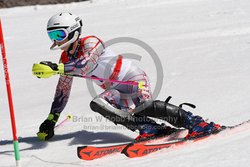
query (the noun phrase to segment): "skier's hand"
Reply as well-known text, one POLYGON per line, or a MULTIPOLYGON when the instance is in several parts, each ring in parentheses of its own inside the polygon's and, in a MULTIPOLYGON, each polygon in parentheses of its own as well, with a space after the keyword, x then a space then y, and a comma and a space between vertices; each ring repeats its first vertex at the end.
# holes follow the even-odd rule
POLYGON ((43 61, 38 64, 33 64, 32 71, 33 75, 37 76, 39 78, 48 78, 52 76, 52 75, 59 74, 63 74, 64 72, 64 64, 60 63, 60 64, 53 63, 49 61, 43 61))
POLYGON ((39 128, 39 132, 37 134, 38 138, 43 141, 44 141, 48 140, 54 136, 54 131, 55 125, 59 117, 59 114, 57 113, 53 114, 49 114, 48 118, 41 124, 39 128))

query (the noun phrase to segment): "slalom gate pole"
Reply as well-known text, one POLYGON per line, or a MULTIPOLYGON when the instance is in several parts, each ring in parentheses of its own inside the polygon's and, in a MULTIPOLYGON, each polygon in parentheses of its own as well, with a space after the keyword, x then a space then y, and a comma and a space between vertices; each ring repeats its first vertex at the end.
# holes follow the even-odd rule
POLYGON ((4 40, 2 28, 1 19, 0 20, 0 44, 2 56, 3 61, 3 65, 5 76, 6 87, 7 91, 9 106, 11 122, 12 127, 13 139, 14 150, 16 163, 16 166, 20 166, 20 162, 19 145, 17 135, 15 119, 13 103, 12 98, 12 96, 10 82, 8 70, 7 60, 4 43, 4 40))

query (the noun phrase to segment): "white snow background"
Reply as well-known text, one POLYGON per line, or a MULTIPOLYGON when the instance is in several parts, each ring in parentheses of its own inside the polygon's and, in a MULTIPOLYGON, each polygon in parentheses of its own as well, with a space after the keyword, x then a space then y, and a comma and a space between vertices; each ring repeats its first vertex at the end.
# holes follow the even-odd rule
MULTIPOLYGON (((90 35, 96 35, 104 41, 119 37, 132 37, 144 41, 154 49, 160 58, 164 71, 163 86, 157 99, 165 100, 169 95, 173 96, 171 103, 178 105, 183 102, 190 102, 195 104, 198 108, 189 110, 219 124, 232 125, 250 119, 250 4, 250 0, 97 0, 89 2, 40 6, 18 7, 6 9, 0 9, 0 13, 4 34, 18 133, 22 166, 26 167, 89 166, 117 166, 121 167, 130 166, 173 166, 178 167, 185 166, 202 167, 215 166, 232 167, 249 166, 250 144, 250 130, 246 130, 222 139, 209 140, 188 145, 185 147, 162 150, 145 157, 132 159, 120 154, 92 161, 83 161, 78 158, 76 152, 77 146, 128 142, 137 136, 137 132, 132 132, 114 124, 101 117, 89 108, 89 102, 93 99, 88 91, 85 79, 75 78, 68 104, 61 115, 59 122, 63 120, 70 113, 76 120, 68 121, 55 130, 56 135, 51 141, 45 142, 38 141, 36 134, 40 125, 48 115, 54 95, 56 85, 59 76, 54 76, 48 79, 39 79, 33 76, 31 70, 33 64, 45 60, 58 62, 60 55, 60 51, 49 51, 51 43, 46 32, 46 25, 49 18, 56 13, 63 11, 70 11, 83 19, 83 36, 90 35)), ((15 166, 10 119, 2 63, 0 63, 0 167, 15 166)), ((128 43, 121 43, 112 48, 118 53, 135 53, 142 56, 141 61, 136 63, 148 73, 153 89, 157 80, 155 66, 149 54, 139 47, 128 43)), ((100 89, 96 89, 99 94, 100 89)))

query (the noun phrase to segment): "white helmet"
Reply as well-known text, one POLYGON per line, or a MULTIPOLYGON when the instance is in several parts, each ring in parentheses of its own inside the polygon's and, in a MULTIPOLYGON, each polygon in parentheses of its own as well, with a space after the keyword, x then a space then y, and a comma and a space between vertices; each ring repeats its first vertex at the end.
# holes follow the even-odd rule
POLYGON ((68 12, 63 12, 65 13, 59 13, 55 15, 50 18, 47 24, 47 31, 50 38, 54 43, 53 44, 50 48, 52 50, 58 49, 69 45, 76 41, 79 37, 81 33, 82 21, 80 18, 68 12), (66 39, 67 37, 68 39, 68 41, 62 45, 58 46, 55 43, 55 41, 61 41, 66 39))

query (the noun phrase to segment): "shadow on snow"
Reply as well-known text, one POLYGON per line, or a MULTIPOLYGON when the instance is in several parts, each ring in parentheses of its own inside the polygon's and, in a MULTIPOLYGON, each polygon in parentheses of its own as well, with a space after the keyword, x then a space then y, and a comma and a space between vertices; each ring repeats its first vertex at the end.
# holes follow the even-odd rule
MULTIPOLYGON (((70 133, 65 134, 55 135, 51 140, 43 142, 44 141, 39 141, 39 140, 36 136, 19 138, 20 147, 20 151, 24 151, 38 149, 42 149, 47 147, 49 143, 66 140, 72 139, 68 145, 89 145, 100 144, 117 143, 128 142, 133 140, 133 138, 131 138, 122 134, 118 133, 110 132, 91 132, 83 130, 84 131, 78 131, 70 133), (28 144, 32 145, 30 147, 22 149, 22 143, 28 144)), ((11 140, 2 140, 0 143, 1 146, 8 145, 10 145, 14 142, 11 140)), ((0 151, 0 154, 8 154, 13 152, 13 150, 9 151, 0 151)))

